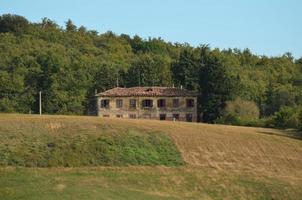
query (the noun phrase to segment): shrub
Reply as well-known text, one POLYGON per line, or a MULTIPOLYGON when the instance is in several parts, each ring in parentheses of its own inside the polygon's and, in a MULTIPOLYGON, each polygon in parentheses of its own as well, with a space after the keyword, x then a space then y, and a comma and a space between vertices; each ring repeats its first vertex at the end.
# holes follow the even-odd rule
POLYGON ((224 115, 228 115, 231 113, 237 116, 242 119, 258 119, 259 117, 259 109, 255 102, 251 101, 242 100, 242 99, 238 97, 233 101, 227 101, 226 104, 224 111, 224 115))
POLYGON ((299 128, 298 126, 299 130, 301 130, 302 132, 302 109, 300 109, 299 116, 298 115, 299 121, 299 128))
POLYGON ((279 111, 274 114, 273 119, 273 123, 275 127, 282 128, 298 128, 299 124, 299 119, 298 115, 297 108, 291 107, 282 107, 279 111))
POLYGON ((264 123, 262 123, 262 120, 259 120, 259 109, 256 104, 255 102, 242 100, 241 98, 237 98, 233 101, 227 101, 224 109, 223 114, 219 119, 215 120, 215 123, 219 123, 226 124, 234 125, 255 126, 264 126, 264 123))
POLYGON ((2 112, 11 113, 15 111, 14 108, 14 102, 8 98, 6 97, 4 97, 0 99, 0 112, 2 112))
POLYGON ((241 123, 240 119, 236 114, 232 113, 229 113, 227 114, 216 120, 215 119, 215 123, 221 124, 236 125, 241 125, 241 123))

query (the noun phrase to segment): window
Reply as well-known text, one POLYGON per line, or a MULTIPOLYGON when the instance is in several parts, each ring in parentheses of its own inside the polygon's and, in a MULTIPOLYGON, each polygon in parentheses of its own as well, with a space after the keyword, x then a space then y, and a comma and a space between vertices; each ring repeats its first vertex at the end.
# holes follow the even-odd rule
POLYGON ((166 102, 165 99, 159 99, 157 102, 157 106, 160 108, 162 108, 166 106, 166 102))
POLYGON ((136 108, 136 100, 134 99, 130 99, 130 108, 136 108))
POLYGON ((124 116, 119 114, 115 116, 118 118, 122 118, 124 116))
POLYGON ((173 99, 173 107, 175 108, 179 107, 179 99, 173 99))
POLYGON ((179 119, 179 114, 173 114, 173 121, 178 121, 179 119))
POLYGON ((160 114, 159 118, 160 116, 160 120, 166 120, 166 114, 160 114))
POLYGON ((109 108, 109 99, 104 99, 102 100, 101 101, 101 108, 109 108))
POLYGON ((186 121, 188 122, 192 122, 193 120, 193 115, 191 114, 186 114, 186 121))
POLYGON ((116 108, 122 108, 123 106, 123 100, 121 99, 117 99, 116 102, 116 108))
POLYGON ((129 114, 129 118, 132 119, 136 119, 136 114, 129 114))
POLYGON ((103 115, 103 117, 109 117, 109 115, 103 115))
POLYGON ((194 99, 187 99, 186 102, 187 107, 194 107, 194 99))
POLYGON ((142 107, 145 108, 152 108, 153 106, 153 100, 147 99, 145 100, 143 100, 142 103, 142 107))

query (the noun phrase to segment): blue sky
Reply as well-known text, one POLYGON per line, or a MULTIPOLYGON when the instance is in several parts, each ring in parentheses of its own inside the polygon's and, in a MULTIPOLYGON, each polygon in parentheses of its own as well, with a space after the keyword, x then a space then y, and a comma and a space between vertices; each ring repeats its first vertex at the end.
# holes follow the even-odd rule
POLYGON ((249 48, 255 53, 261 55, 276 56, 281 55, 286 52, 290 52, 297 58, 302 57, 302 0, 147 0, 51 0, 47 1, 39 0, 0 0, 0 14, 9 13, 21 15, 34 22, 40 21, 42 17, 47 17, 55 21, 60 25, 64 25, 68 18, 72 19, 77 26, 84 25, 89 29, 93 29, 99 32, 104 32, 110 30, 118 34, 123 33, 131 35, 137 34, 143 38, 154 37, 160 37, 167 41, 184 43, 185 42, 195 46, 202 44, 208 44, 212 47, 227 48, 249 48))

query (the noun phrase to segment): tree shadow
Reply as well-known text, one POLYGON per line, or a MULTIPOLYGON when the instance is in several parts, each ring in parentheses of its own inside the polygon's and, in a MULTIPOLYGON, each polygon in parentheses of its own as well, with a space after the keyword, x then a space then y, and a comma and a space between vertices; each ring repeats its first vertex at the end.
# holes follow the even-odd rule
POLYGON ((300 132, 296 130, 291 129, 285 130, 280 130, 279 128, 280 133, 278 133, 271 131, 267 130, 269 131, 257 131, 257 133, 265 134, 269 135, 273 135, 278 136, 290 138, 300 140, 302 140, 302 132, 300 132))

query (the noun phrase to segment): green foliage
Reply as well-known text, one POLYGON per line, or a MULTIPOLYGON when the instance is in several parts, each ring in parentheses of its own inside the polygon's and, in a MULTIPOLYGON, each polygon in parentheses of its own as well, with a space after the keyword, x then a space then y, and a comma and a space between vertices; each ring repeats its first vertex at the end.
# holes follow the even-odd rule
POLYGON ((196 91, 200 89, 199 84, 199 78, 200 68, 198 65, 198 57, 192 48, 188 48, 186 49, 185 49, 181 52, 178 60, 172 64, 172 68, 171 69, 173 77, 177 86, 181 86, 181 85, 190 90, 196 90, 196 91))
POLYGON ((219 123, 226 124, 235 125, 256 126, 260 126, 264 125, 260 119, 259 118, 259 109, 255 102, 243 100, 241 98, 237 98, 233 101, 227 101, 222 115, 219 119, 215 120, 215 123, 219 123))
POLYGON ((300 123, 299 120, 299 115, 297 111, 298 110, 297 108, 289 107, 282 107, 279 111, 274 114, 273 119, 274 126, 280 128, 300 128, 298 127, 300 123))
POLYGON ((168 57, 164 57, 160 55, 145 53, 147 54, 140 54, 134 61, 128 71, 126 75, 125 80, 128 84, 130 86, 139 86, 137 85, 146 86, 171 86, 171 81, 170 64, 170 60, 168 57))
POLYGON ((229 113, 224 115, 218 119, 217 118, 214 122, 218 124, 224 124, 240 126, 261 127, 273 127, 275 126, 271 124, 270 118, 252 119, 250 118, 242 118, 239 116, 233 113, 229 113))
POLYGON ((66 23, 66 31, 73 32, 77 31, 77 27, 73 24, 72 20, 68 19, 68 21, 66 23))
POLYGON ((226 104, 224 111, 224 114, 234 113, 235 114, 241 118, 248 119, 258 119, 259 117, 259 109, 255 102, 251 101, 247 101, 240 99, 242 98, 237 98, 233 101, 227 101, 226 104))
POLYGON ((218 119, 215 120, 215 123, 221 124, 236 125, 242 125, 242 123, 239 116, 234 113, 227 113, 225 114, 218 119))
POLYGON ((302 130, 302 109, 300 109, 299 116, 298 115, 299 121, 299 130, 302 130))
POLYGON ((28 28, 29 22, 25 18, 21 16, 8 14, 3 14, 5 15, 0 16, 0 33, 9 32, 13 32, 17 34, 25 33, 24 32, 28 28))
POLYGON ((219 56, 217 51, 210 52, 206 49, 202 51, 200 64, 201 66, 201 79, 200 77, 202 87, 201 91, 201 95, 203 112, 203 120, 208 122, 212 122, 216 119, 222 116, 223 109, 226 101, 230 100, 234 97, 236 90, 236 85, 238 85, 238 80, 232 74, 228 73, 227 68, 224 61, 219 56))

